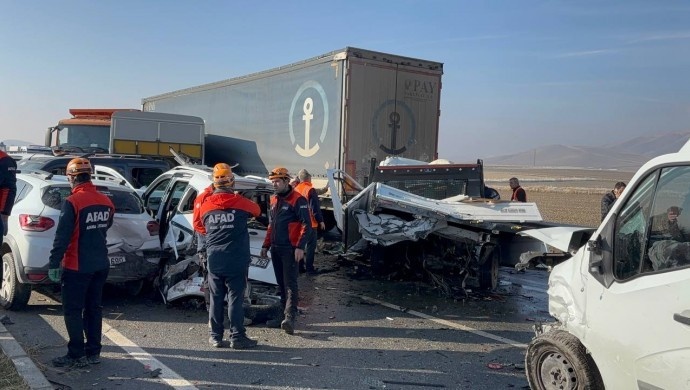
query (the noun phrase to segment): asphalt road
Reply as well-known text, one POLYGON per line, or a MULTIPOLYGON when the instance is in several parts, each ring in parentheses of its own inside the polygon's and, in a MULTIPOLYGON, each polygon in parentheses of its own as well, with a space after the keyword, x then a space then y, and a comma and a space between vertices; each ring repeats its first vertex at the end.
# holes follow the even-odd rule
POLYGON ((312 276, 300 276, 301 313, 294 336, 260 325, 248 326, 248 335, 260 342, 256 349, 244 351, 212 348, 209 343, 206 311, 186 304, 166 307, 155 293, 131 298, 116 289, 107 289, 104 305, 104 345, 101 364, 82 369, 58 369, 50 366, 49 360, 66 352, 66 335, 60 303, 49 293, 33 292, 29 308, 22 312, 6 312, 14 323, 6 326, 57 389, 220 389, 478 389, 527 388, 523 362, 525 346, 531 339, 534 322, 548 319, 546 296, 546 271, 532 270, 518 274, 507 268, 501 270, 499 290, 490 294, 473 291, 465 298, 445 298, 438 290, 422 283, 356 277, 352 263, 339 263, 332 257, 319 260, 337 268, 333 272, 312 276))

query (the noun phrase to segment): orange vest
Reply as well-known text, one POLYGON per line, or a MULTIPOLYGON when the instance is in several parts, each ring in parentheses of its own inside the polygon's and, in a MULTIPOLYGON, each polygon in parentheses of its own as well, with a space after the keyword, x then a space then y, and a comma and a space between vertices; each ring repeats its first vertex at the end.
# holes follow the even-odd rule
POLYGON ((304 197, 307 201, 309 205, 309 213, 311 221, 312 228, 317 228, 318 224, 314 216, 314 213, 312 209, 312 203, 309 197, 309 193, 312 189, 312 182, 301 182, 296 185, 294 189, 304 197))

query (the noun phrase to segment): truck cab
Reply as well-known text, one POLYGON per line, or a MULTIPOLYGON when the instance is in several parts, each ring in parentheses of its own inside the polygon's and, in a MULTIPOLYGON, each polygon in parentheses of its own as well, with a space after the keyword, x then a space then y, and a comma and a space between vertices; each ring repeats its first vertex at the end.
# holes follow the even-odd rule
POLYGON ((163 113, 145 112, 134 109, 70 109, 71 118, 60 120, 56 126, 48 128, 45 137, 45 145, 60 153, 107 153, 129 155, 164 157, 172 159, 171 148, 175 151, 183 153, 197 162, 203 162, 205 140, 204 119, 193 116, 163 113))
POLYGON ((690 141, 679 152, 654 158, 639 169, 599 228, 590 233, 592 237, 563 240, 564 233, 569 230, 573 237, 582 233, 570 228, 552 228, 547 232, 527 231, 526 235, 541 236, 545 243, 559 247, 568 252, 563 262, 554 266, 549 279, 549 312, 555 322, 535 326, 536 336, 528 346, 525 364, 527 376, 532 389, 676 389, 687 388, 690 383, 690 255, 690 141), (563 242, 583 242, 580 246, 563 247, 563 242))

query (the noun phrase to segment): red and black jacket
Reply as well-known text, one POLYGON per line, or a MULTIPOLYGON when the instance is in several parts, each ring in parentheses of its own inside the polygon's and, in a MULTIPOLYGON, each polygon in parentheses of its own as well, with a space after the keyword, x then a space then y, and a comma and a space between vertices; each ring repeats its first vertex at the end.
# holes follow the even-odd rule
POLYGON ((95 186, 89 181, 78 185, 72 189, 72 193, 63 204, 52 249, 50 253, 49 264, 50 269, 58 268, 61 264, 64 269, 84 273, 90 273, 110 268, 109 264, 106 234, 108 229, 112 226, 115 209, 111 200, 105 195, 97 191, 95 186))
POLYGON ((263 244, 263 248, 275 247, 304 249, 307 238, 307 233, 312 229, 308 203, 304 197, 290 187, 288 191, 284 194, 272 195, 270 202, 270 221, 265 239, 263 244))
POLYGON ((249 234, 247 228, 247 223, 249 219, 260 215, 260 207, 255 202, 227 190, 216 190, 213 194, 207 197, 201 206, 200 212, 203 223, 201 234, 205 234, 205 247, 208 258, 208 270, 215 275, 227 275, 238 269, 238 266, 247 267, 250 260, 249 234))
POLYGON ((15 160, 3 151, 0 151, 0 214, 6 215, 10 215, 14 204, 16 192, 16 172, 17 166, 15 160))

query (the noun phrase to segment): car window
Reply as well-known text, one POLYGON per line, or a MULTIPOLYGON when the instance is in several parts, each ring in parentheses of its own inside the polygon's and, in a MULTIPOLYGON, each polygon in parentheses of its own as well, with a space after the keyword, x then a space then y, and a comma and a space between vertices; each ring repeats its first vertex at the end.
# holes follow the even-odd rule
MULTIPOLYGON (((115 212, 119 214, 139 214, 143 213, 143 205, 141 199, 132 191, 121 189, 115 189, 102 186, 96 186, 98 191, 108 196, 115 206, 115 212)), ((65 200, 71 193, 71 187, 63 185, 53 185, 45 188, 41 198, 43 203, 49 207, 60 210, 65 200)))
POLYGON ((171 210, 175 208, 179 205, 182 198, 187 187, 188 183, 187 181, 176 181, 173 185, 171 194, 170 207, 168 210, 171 210))
POLYGON ((686 209, 690 214, 690 166, 663 168, 649 175, 627 200, 616 221, 614 256, 615 260, 614 273, 617 280, 626 280, 644 273, 661 272, 690 265, 690 215, 684 214, 686 209))
POLYGON ((159 176, 163 173, 163 169, 157 168, 133 168, 132 173, 133 185, 137 188, 144 186, 148 186, 159 176))
POLYGON ((188 213, 193 211, 194 207, 194 202, 196 198, 198 193, 194 188, 190 186, 189 188, 183 196, 179 210, 179 212, 184 213, 188 213))
POLYGON ((15 203, 19 202, 26 197, 26 195, 30 192, 33 187, 30 184, 23 180, 19 179, 17 179, 16 184, 16 190, 15 203))
POLYGON ((145 206, 148 210, 152 211, 154 215, 155 215, 160 206, 163 197, 166 189, 170 182, 169 178, 160 181, 149 191, 147 191, 147 196, 145 206))

